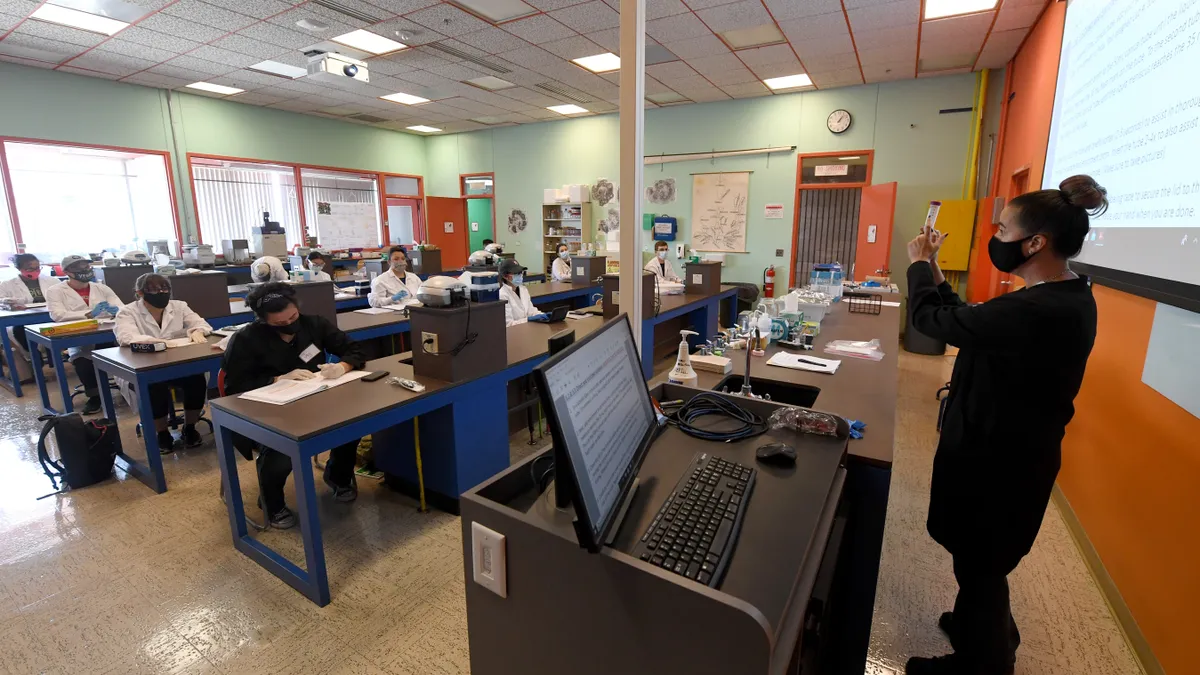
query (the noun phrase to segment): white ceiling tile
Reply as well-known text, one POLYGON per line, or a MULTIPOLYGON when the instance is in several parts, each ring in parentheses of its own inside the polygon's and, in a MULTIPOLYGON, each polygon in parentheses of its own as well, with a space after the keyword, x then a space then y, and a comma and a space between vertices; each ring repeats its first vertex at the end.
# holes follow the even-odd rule
POLYGON ((819 38, 812 38, 796 44, 796 50, 800 58, 806 62, 812 57, 832 54, 851 53, 855 51, 855 44, 851 39, 849 32, 832 32, 819 38))
POLYGON ((256 56, 251 56, 208 45, 204 45, 186 54, 189 56, 238 68, 243 68, 263 60, 256 56))
MULTIPOLYGON (((257 89, 263 87, 272 86, 287 80, 288 78, 245 69, 225 74, 223 77, 234 82, 231 86, 235 86, 245 89, 257 89)), ((375 77, 372 73, 372 78, 374 81, 375 77)))
POLYGON ((207 3, 259 19, 263 19, 288 10, 292 8, 295 4, 278 0, 203 0, 207 3))
POLYGON ((457 39, 467 44, 491 54, 496 54, 526 47, 527 43, 523 40, 498 28, 489 27, 479 31, 459 35, 457 39))
POLYGON ((556 105, 560 101, 547 95, 539 90, 535 90, 524 88, 502 90, 499 94, 518 102, 523 102, 536 107, 542 107, 552 105, 556 105))
POLYGON ((344 13, 309 2, 305 7, 332 20, 352 24, 356 27, 362 28, 391 17, 388 12, 361 0, 336 0, 337 4, 348 8, 368 17, 373 17, 375 21, 362 21, 344 13))
POLYGON ((155 62, 143 59, 111 53, 92 51, 70 61, 68 65, 122 76, 126 76, 156 66, 155 62))
POLYGON ((646 33, 661 43, 680 40, 707 35, 712 33, 697 16, 689 13, 652 20, 646 22, 646 33))
POLYGON ((704 73, 705 77, 714 84, 723 88, 727 85, 735 85, 758 81, 757 76, 744 67, 737 67, 725 71, 704 73))
POLYGON ((13 15, 26 16, 33 12, 41 4, 41 0, 0 0, 0 12, 13 15))
POLYGON ((161 88, 175 88, 183 86, 191 82, 180 78, 156 74, 148 71, 132 75, 122 79, 123 82, 161 88))
POLYGON ((18 57, 58 63, 83 52, 89 48, 83 46, 61 43, 34 36, 10 33, 4 40, 0 41, 0 53, 18 57))
POLYGON ((794 61, 759 65, 754 66, 750 69, 762 80, 773 78, 806 73, 805 70, 799 61, 794 61))
MULTIPOLYGON (((157 13, 144 18, 133 28, 141 28, 200 42, 208 42, 225 35, 228 31, 201 24, 185 19, 167 14, 157 13)), ((122 31, 122 36, 127 31, 122 31)))
POLYGON ((739 0, 685 0, 685 3, 693 10, 700 10, 704 9, 732 3, 739 2, 739 0))
MULTIPOLYGON (((669 16, 687 13, 690 11, 681 0, 646 0, 646 20, 648 21, 669 16)), ((619 12, 619 0, 613 0, 617 5, 613 7, 619 12)))
POLYGON ((94 51, 112 53, 150 60, 159 63, 166 61, 179 54, 178 53, 130 42, 123 40, 111 39, 97 47, 94 51))
POLYGON ((330 12, 319 6, 310 4, 301 6, 281 14, 273 15, 265 20, 269 23, 292 30, 298 30, 311 36, 313 44, 360 28, 363 24, 346 15, 330 12), (321 31, 309 31, 298 27, 297 22, 306 19, 313 21, 318 21, 330 27, 321 31))
POLYGON ((35 20, 27 20, 16 29, 14 34, 29 35, 58 42, 86 47, 94 47, 109 38, 107 36, 91 32, 35 20))
POLYGON ((393 15, 402 15, 437 4, 440 0, 369 0, 370 4, 376 6, 389 12, 393 15))
POLYGON ((845 16, 840 12, 813 16, 805 18, 779 22, 780 28, 792 43, 797 47, 806 40, 846 30, 845 16))
POLYGON ((17 56, 13 56, 0 52, 0 61, 44 69, 51 69, 57 64, 38 60, 22 58, 17 56))
POLYGON ((235 67, 206 60, 187 55, 182 55, 169 60, 167 64, 198 72, 214 75, 226 74, 236 69, 235 67))
POLYGON ((144 28, 139 24, 125 29, 118 34, 117 39, 132 43, 150 46, 177 54, 191 50, 200 44, 198 41, 154 31, 144 28))
POLYGON ((939 77, 949 75, 964 74, 972 72, 972 68, 968 67, 959 68, 940 70, 933 72, 918 72, 917 77, 922 78, 939 77))
POLYGON ((207 73, 199 72, 175 65, 171 61, 148 69, 149 73, 168 76, 185 80, 189 83, 201 80, 210 75, 207 73))
POLYGON ((586 34, 587 38, 611 52, 620 56, 620 50, 619 29, 613 28, 586 34))
POLYGON ((578 4, 579 0, 524 0, 529 4, 543 11, 550 11, 559 9, 578 4))
POLYGON ((410 70, 415 69, 425 69, 450 64, 458 61, 458 59, 444 57, 441 53, 427 51, 422 49, 406 50, 390 55, 387 60, 406 67, 410 70))
POLYGON ((719 33, 737 29, 753 27, 773 23, 771 18, 760 0, 740 0, 740 1, 697 11, 697 16, 714 32, 719 33))
POLYGON ((847 14, 851 27, 854 31, 878 29, 918 23, 920 16, 920 6, 907 1, 900 1, 872 6, 851 9, 847 9, 847 14))
POLYGON ((546 15, 539 15, 524 19, 508 22, 502 25, 504 30, 528 41, 533 44, 542 44, 548 41, 563 39, 575 35, 575 32, 546 15))
POLYGON ((161 9, 162 13, 190 21, 221 29, 227 32, 235 31, 255 23, 257 19, 213 4, 209 4, 200 0, 179 0, 161 9))
POLYGON ((867 82, 888 81, 913 78, 915 67, 915 61, 904 61, 900 62, 877 64, 863 64, 863 70, 867 82))
POLYGON ((1044 8, 1041 4, 1021 5, 1010 5, 1006 3, 1001 5, 996 21, 992 28, 993 31, 1002 31, 1032 26, 1044 8))
POLYGON ((0 12, 0 32, 9 30, 16 26, 20 23, 25 20, 25 17, 7 14, 0 12))
POLYGON ((991 25, 993 12, 979 14, 926 21, 922 24, 921 39, 922 52, 929 45, 941 42, 973 42, 977 44, 981 43, 986 35, 991 25))
POLYGON ((915 48, 917 41, 917 23, 906 25, 870 30, 861 30, 855 29, 853 33, 854 39, 859 51, 884 48, 896 45, 915 48))
POLYGON ((561 59, 538 47, 532 46, 528 46, 498 55, 502 58, 524 67, 534 69, 553 64, 562 63, 561 59))
POLYGON ((724 100, 730 100, 729 96, 720 90, 714 87, 707 88, 709 89, 689 93, 687 97, 696 102, 708 102, 724 100))
POLYGON ((842 5, 840 0, 765 0, 766 6, 777 21, 783 21, 842 11, 842 5))
POLYGON ((760 82, 748 82, 739 84, 725 85, 721 86, 722 91, 734 98, 749 98, 759 96, 767 95, 771 92, 767 87, 760 82))
POLYGON ((675 91, 689 96, 692 92, 698 92, 713 88, 713 85, 706 79, 698 75, 690 77, 683 77, 671 79, 664 82, 675 91))
POLYGON ((368 27, 371 32, 396 40, 410 47, 423 45, 444 40, 445 36, 433 30, 404 18, 394 18, 368 27), (408 34, 407 39, 401 40, 397 32, 404 32, 408 34))
POLYGON ((663 46, 676 55, 684 59, 715 55, 728 53, 728 49, 722 41, 710 32, 706 35, 668 43, 663 46))
POLYGON ((874 49, 858 49, 859 61, 864 64, 871 63, 887 63, 899 61, 906 61, 915 62, 917 51, 915 38, 910 44, 891 45, 874 49))
POLYGON ((682 78, 693 78, 697 76, 697 72, 684 62, 678 61, 661 64, 652 65, 646 67, 646 73, 652 76, 670 87, 674 88, 673 82, 682 78))
POLYGON ((1002 68, 1013 57, 1028 31, 1027 27, 1006 31, 992 32, 978 57, 976 67, 1002 68))
POLYGON ((375 58, 368 61, 372 81, 375 81, 377 77, 389 75, 396 75, 416 69, 414 67, 384 58, 375 58))
POLYGON ((285 48, 296 49, 312 44, 313 40, 311 35, 297 30, 292 30, 267 22, 260 22, 239 30, 238 34, 255 40, 280 46, 285 48))
POLYGON ((485 74, 481 70, 469 67, 459 63, 455 63, 433 68, 429 70, 429 72, 453 81, 463 81, 483 76, 485 74))
POLYGON ((441 34, 454 37, 488 28, 490 24, 454 6, 443 3, 409 14, 406 18, 441 34))
POLYGON ((600 0, 592 0, 581 4, 551 12, 550 16, 575 31, 581 33, 587 33, 619 26, 619 13, 600 0))
POLYGON ((258 41, 240 34, 236 33, 210 43, 214 46, 252 56, 260 57, 260 59, 270 59, 288 50, 277 45, 258 41))
POLYGON ((708 56, 691 58, 686 60, 687 64, 702 75, 712 72, 717 72, 726 71, 742 67, 742 63, 737 57, 730 53, 724 53, 708 56))
POLYGON ((747 66, 751 67, 781 63, 792 63, 797 59, 789 43, 741 50, 737 50, 736 54, 747 66))
POLYGON ((821 71, 853 67, 857 69, 858 63, 855 53, 851 51, 842 53, 817 53, 810 56, 803 53, 799 56, 808 72, 821 71))
POLYGON ((606 50, 584 37, 578 35, 560 40, 542 43, 542 48, 567 60, 605 53, 606 50))

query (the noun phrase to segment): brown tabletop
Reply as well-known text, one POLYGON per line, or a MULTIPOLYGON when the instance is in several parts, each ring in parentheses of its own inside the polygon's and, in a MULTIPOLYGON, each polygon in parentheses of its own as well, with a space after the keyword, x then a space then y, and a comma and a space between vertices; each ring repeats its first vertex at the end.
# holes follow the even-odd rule
POLYGON ((549 323, 529 322, 509 327, 506 331, 508 362, 509 367, 546 353, 548 349, 548 339, 555 334, 574 329, 576 342, 604 324, 602 317, 592 317, 579 319, 567 319, 563 322, 549 323))
POLYGON ((546 281, 526 284, 532 300, 536 301, 537 298, 549 295, 576 290, 580 291, 593 288, 600 288, 599 284, 590 283, 576 284, 566 281, 546 281))
MULTIPOLYGON (((818 387, 820 391, 812 408, 866 423, 864 438, 850 441, 849 452, 852 456, 885 466, 892 464, 897 398, 900 308, 883 307, 880 315, 853 314, 848 312, 846 302, 837 303, 823 320, 811 354, 818 357, 841 359, 841 364, 837 372, 831 375, 767 365, 765 361, 778 351, 799 352, 772 345, 764 357, 752 357, 751 377, 818 387), (823 353, 823 346, 831 340, 869 340, 878 338, 885 356, 878 362, 823 353)), ((712 389, 725 375, 697 370, 697 388, 712 389)), ((745 374, 745 352, 739 350, 725 353, 733 360, 733 374, 745 374)), ((665 372, 654 379, 652 383, 665 382, 667 377, 665 372)))
POLYGON ((348 333, 383 326, 409 322, 408 318, 404 313, 397 311, 389 311, 385 313, 370 314, 354 311, 337 314, 337 325, 340 330, 348 333))
POLYGON ((161 352, 148 353, 136 352, 127 347, 115 347, 95 350, 91 357, 130 372, 158 369, 204 359, 220 358, 224 352, 214 346, 224 337, 216 334, 208 336, 208 343, 204 345, 199 344, 167 349, 161 352))
POLYGON ((97 328, 88 330, 50 336, 43 336, 38 332, 41 328, 60 325, 60 323, 70 323, 68 322, 43 322, 45 323, 27 324, 25 328, 43 338, 48 339, 61 339, 78 337, 113 331, 114 325, 112 322, 100 324, 97 328))
MULTIPOLYGON (((708 300, 721 293, 738 288, 731 285, 723 284, 719 293, 687 293, 671 295, 660 295, 660 314, 675 310, 691 304, 698 303, 702 301, 708 300)), ((654 317, 643 317, 643 319, 650 319, 654 317)))

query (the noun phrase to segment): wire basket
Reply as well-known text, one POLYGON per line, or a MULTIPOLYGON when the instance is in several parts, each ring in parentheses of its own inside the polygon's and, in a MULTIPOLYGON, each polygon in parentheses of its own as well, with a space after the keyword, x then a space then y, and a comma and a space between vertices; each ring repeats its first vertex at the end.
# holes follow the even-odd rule
POLYGON ((881 314, 882 306, 882 296, 877 294, 850 292, 845 292, 843 295, 843 301, 847 303, 849 312, 873 315, 877 315, 881 314))

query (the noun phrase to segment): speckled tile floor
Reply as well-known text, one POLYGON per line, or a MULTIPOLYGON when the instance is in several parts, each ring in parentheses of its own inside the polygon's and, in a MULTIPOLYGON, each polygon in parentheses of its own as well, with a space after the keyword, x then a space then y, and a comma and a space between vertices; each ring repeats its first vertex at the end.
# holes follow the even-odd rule
MULTIPOLYGON (((73 493, 37 499, 51 490, 36 460, 37 390, 18 400, 0 390, 0 673, 190 673, 339 673, 409 675, 448 675, 469 672, 459 519, 442 513, 418 514, 414 502, 369 481, 360 481, 360 499, 351 506, 334 504, 318 487, 333 603, 320 609, 232 548, 225 509, 218 497, 219 474, 212 443, 165 458, 170 491, 160 496, 126 476, 73 493)), ((905 355, 901 359, 900 432, 868 673, 891 674, 911 654, 946 650, 933 622, 953 598, 949 560, 923 532, 936 409, 931 393, 949 375, 945 360, 905 355)), ((1017 672, 1102 675, 1139 672, 1058 516, 1052 512, 1034 552, 1013 577, 1014 612, 1025 637, 1017 672)), ((299 530, 263 534, 282 551, 301 551, 299 530)), ((128 409, 119 409, 126 446, 136 453, 128 409)), ((529 452, 528 437, 516 434, 512 447, 514 457, 529 452)), ((242 486, 254 485, 252 464, 241 463, 242 486)))

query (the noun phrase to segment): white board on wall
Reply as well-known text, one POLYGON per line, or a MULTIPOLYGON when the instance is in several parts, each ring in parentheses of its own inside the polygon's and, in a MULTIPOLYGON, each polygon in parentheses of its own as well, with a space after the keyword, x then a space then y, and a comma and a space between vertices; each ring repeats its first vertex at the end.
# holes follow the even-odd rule
POLYGON ((351 202, 318 202, 317 229, 318 242, 321 247, 327 249, 369 248, 379 246, 378 208, 373 203, 351 202))
POLYGON ((692 225, 691 248, 700 251, 746 253, 746 234, 749 172, 693 174, 692 225))

